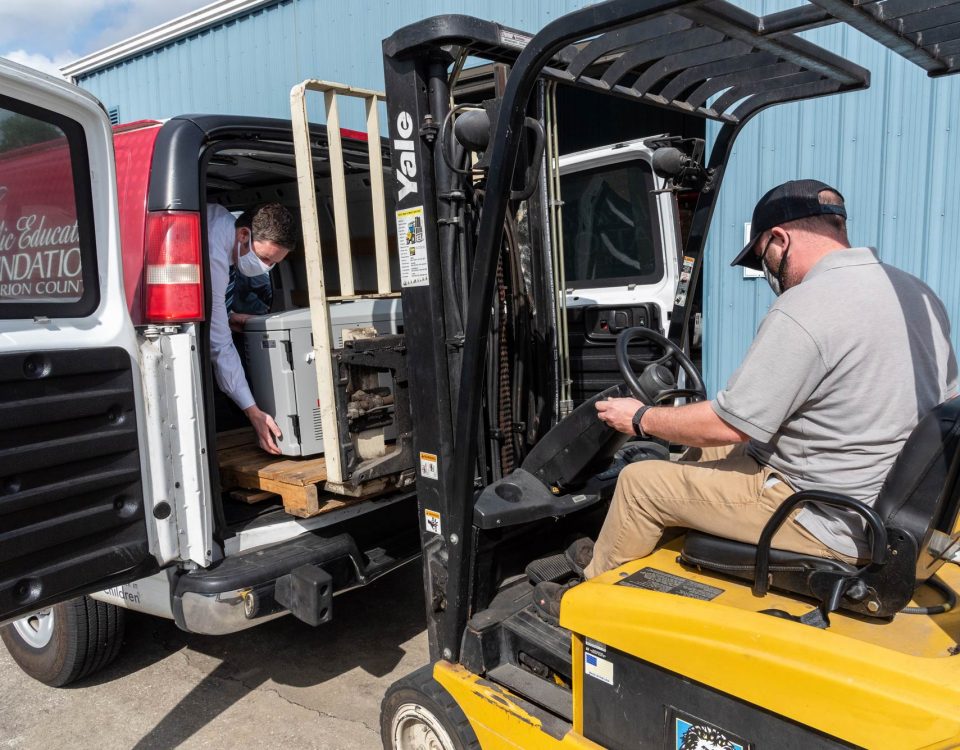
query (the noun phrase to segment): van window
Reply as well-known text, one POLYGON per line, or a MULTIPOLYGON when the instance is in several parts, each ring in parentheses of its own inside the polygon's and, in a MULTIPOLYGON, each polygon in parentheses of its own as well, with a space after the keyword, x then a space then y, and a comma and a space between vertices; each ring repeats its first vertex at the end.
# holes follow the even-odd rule
POLYGON ((561 176, 561 186, 565 274, 567 286, 593 287, 656 283, 664 276, 660 236, 654 220, 657 215, 652 173, 648 162, 637 159, 568 173, 561 176))
POLYGON ((83 131, 79 124, 59 114, 0 96, 0 318, 83 316, 97 307, 96 259, 91 212, 88 161, 83 131))

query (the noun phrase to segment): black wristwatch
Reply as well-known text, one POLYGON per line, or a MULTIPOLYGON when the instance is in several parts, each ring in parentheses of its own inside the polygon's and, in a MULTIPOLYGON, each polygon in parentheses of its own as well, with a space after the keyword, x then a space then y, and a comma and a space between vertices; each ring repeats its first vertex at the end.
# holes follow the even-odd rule
POLYGON ((636 436, 643 438, 649 438, 651 436, 644 432, 641 425, 642 419, 645 413, 652 408, 652 405, 642 405, 635 413, 632 419, 633 430, 636 436))

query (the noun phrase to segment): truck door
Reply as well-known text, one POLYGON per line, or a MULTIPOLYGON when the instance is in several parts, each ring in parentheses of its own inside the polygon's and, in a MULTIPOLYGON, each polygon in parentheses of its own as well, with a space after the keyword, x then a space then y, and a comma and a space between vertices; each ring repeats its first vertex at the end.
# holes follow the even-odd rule
POLYGON ((141 420, 144 409, 134 330, 125 303, 122 279, 112 141, 107 115, 98 101, 78 88, 15 64, 0 61, 0 623, 72 597, 144 576, 159 567, 151 552, 156 534, 147 520, 168 516, 172 510, 163 502, 154 507, 145 491, 141 420))
MULTIPOLYGON (((639 140, 560 157, 560 190, 563 207, 561 225, 565 283, 564 301, 566 309, 572 406, 578 405, 604 389, 623 381, 615 355, 617 336, 628 327, 644 326, 664 334, 677 285, 679 252, 676 210, 672 195, 662 192, 663 180, 653 172, 651 164, 652 149, 639 140)), ((658 356, 657 351, 643 352, 637 347, 636 355, 658 356)))

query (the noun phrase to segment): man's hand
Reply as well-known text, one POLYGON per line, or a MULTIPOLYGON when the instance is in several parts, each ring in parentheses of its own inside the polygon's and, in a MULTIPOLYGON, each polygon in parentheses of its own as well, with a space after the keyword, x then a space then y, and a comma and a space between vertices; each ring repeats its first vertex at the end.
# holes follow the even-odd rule
MULTIPOLYGON (((710 402, 705 401, 674 407, 662 406, 647 410, 643 417, 643 430, 646 434, 663 439, 675 444, 699 447, 727 445, 748 441, 749 436, 726 423, 716 414, 710 402)), ((615 429, 626 434, 634 435, 632 420, 637 410, 644 405, 641 401, 631 398, 615 398, 595 403, 599 419, 615 429)))
POLYGON ((637 410, 643 406, 643 402, 633 398, 613 398, 596 402, 595 406, 598 412, 598 418, 612 428, 620 432, 631 435, 635 435, 632 420, 637 410))
POLYGON ((274 438, 281 439, 283 434, 272 416, 260 410, 257 406, 253 405, 244 410, 256 432, 260 447, 268 453, 280 456, 281 452, 277 446, 274 438))
POLYGON ((237 333, 243 332, 246 322, 254 316, 250 314, 231 312, 229 314, 229 325, 231 330, 237 333))

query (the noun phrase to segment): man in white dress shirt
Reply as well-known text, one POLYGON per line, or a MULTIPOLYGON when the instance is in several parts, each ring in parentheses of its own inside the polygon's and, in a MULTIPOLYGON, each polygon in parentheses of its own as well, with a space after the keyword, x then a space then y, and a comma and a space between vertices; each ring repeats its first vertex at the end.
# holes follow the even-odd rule
POLYGON ((211 355, 215 376, 220 389, 245 413, 256 431, 260 447, 269 453, 280 455, 275 439, 281 437, 281 432, 273 417, 260 409, 256 404, 245 376, 242 363, 233 340, 231 329, 241 331, 250 314, 228 313, 227 297, 232 295, 231 273, 251 277, 266 274, 292 250, 296 243, 297 230, 293 215, 282 205, 274 203, 258 207, 253 213, 249 227, 238 226, 235 217, 222 205, 210 204, 207 210, 207 225, 211 280, 211 322, 210 331, 211 355))

